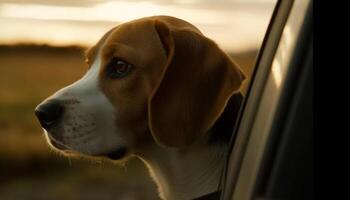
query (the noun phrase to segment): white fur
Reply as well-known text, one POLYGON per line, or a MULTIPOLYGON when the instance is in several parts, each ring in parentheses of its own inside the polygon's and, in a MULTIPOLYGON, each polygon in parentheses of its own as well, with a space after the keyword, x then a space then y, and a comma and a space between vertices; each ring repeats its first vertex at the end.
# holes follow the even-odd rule
POLYGON ((143 151, 139 156, 147 166, 154 180, 156 181, 160 195, 163 199, 170 200, 187 200, 197 198, 203 195, 217 191, 225 156, 226 148, 221 145, 212 145, 210 146, 205 143, 201 143, 184 149, 174 149, 164 148, 157 145, 151 146, 143 151))
POLYGON ((109 101, 98 86, 99 81, 98 77, 101 65, 101 57, 99 52, 93 64, 89 70, 81 79, 70 85, 60 90, 48 99, 56 99, 63 102, 64 110, 63 120, 58 127, 56 127, 48 133, 51 138, 59 137, 59 141, 54 140, 67 147, 71 150, 90 155, 98 155, 112 151, 119 147, 124 145, 124 139, 117 133, 118 131, 114 121, 116 109, 109 101))

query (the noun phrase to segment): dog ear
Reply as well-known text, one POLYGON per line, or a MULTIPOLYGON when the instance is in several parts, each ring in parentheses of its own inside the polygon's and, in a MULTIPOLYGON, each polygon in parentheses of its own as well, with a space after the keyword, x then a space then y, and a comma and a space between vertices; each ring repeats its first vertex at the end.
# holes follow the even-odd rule
POLYGON ((203 36, 197 29, 189 27, 180 28, 155 19, 154 25, 165 50, 167 54, 167 63, 163 71, 159 82, 152 93, 148 103, 149 121, 150 129, 153 136, 159 144, 170 147, 182 147, 190 145, 206 133, 215 122, 223 111, 229 99, 234 93, 238 91, 245 76, 235 63, 211 40, 203 36))

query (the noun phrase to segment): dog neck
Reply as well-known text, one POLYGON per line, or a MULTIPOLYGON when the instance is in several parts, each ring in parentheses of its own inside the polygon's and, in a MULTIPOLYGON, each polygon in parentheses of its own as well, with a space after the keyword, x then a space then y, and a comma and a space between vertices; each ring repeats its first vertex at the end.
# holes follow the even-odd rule
POLYGON ((143 151, 143 154, 139 156, 146 164, 152 176, 157 183, 160 194, 163 199, 170 200, 193 199, 209 193, 214 192, 218 189, 220 178, 224 163, 226 149, 226 146, 221 145, 210 145, 203 143, 194 145, 185 149, 168 149, 155 145, 143 151))
POLYGON ((208 137, 189 147, 180 149, 162 147, 154 143, 142 149, 138 155, 141 160, 146 164, 153 178, 157 183, 160 194, 163 199, 170 200, 185 200, 194 199, 218 190, 220 179, 225 162, 230 139, 232 138, 232 132, 236 121, 243 96, 239 93, 232 96, 227 105, 224 111, 209 132, 208 137))

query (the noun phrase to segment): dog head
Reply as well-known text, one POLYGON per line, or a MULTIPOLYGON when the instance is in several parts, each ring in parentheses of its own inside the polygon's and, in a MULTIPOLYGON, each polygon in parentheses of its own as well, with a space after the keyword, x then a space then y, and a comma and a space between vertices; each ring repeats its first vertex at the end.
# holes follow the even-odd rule
POLYGON ((38 105, 35 112, 42 126, 45 130, 49 143, 56 148, 68 152, 77 152, 88 155, 99 156, 105 156, 115 159, 119 159, 133 153, 134 149, 143 145, 156 144, 168 147, 184 147, 192 144, 205 135, 220 115, 231 95, 237 92, 245 77, 236 64, 211 40, 207 38, 196 28, 187 22, 176 18, 165 16, 156 16, 139 19, 119 25, 105 34, 96 45, 87 51, 87 61, 89 68, 86 74, 78 81, 60 90, 38 105))

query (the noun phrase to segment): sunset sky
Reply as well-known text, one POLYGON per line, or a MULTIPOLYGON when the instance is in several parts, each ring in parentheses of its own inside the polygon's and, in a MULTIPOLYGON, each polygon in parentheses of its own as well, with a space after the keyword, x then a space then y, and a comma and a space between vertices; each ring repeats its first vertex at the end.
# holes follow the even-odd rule
POLYGON ((260 44, 264 35, 275 4, 276 0, 159 0, 147 1, 131 0, 127 1, 95 0, 59 0, 55 1, 35 0, 0 0, 0 44, 11 44, 21 42, 45 43, 55 45, 69 45, 73 44, 84 45, 93 45, 106 31, 119 24, 137 18, 154 15, 169 15, 184 19, 196 25, 205 35, 214 40, 225 49, 233 51, 240 51, 252 48, 257 48, 260 44))

